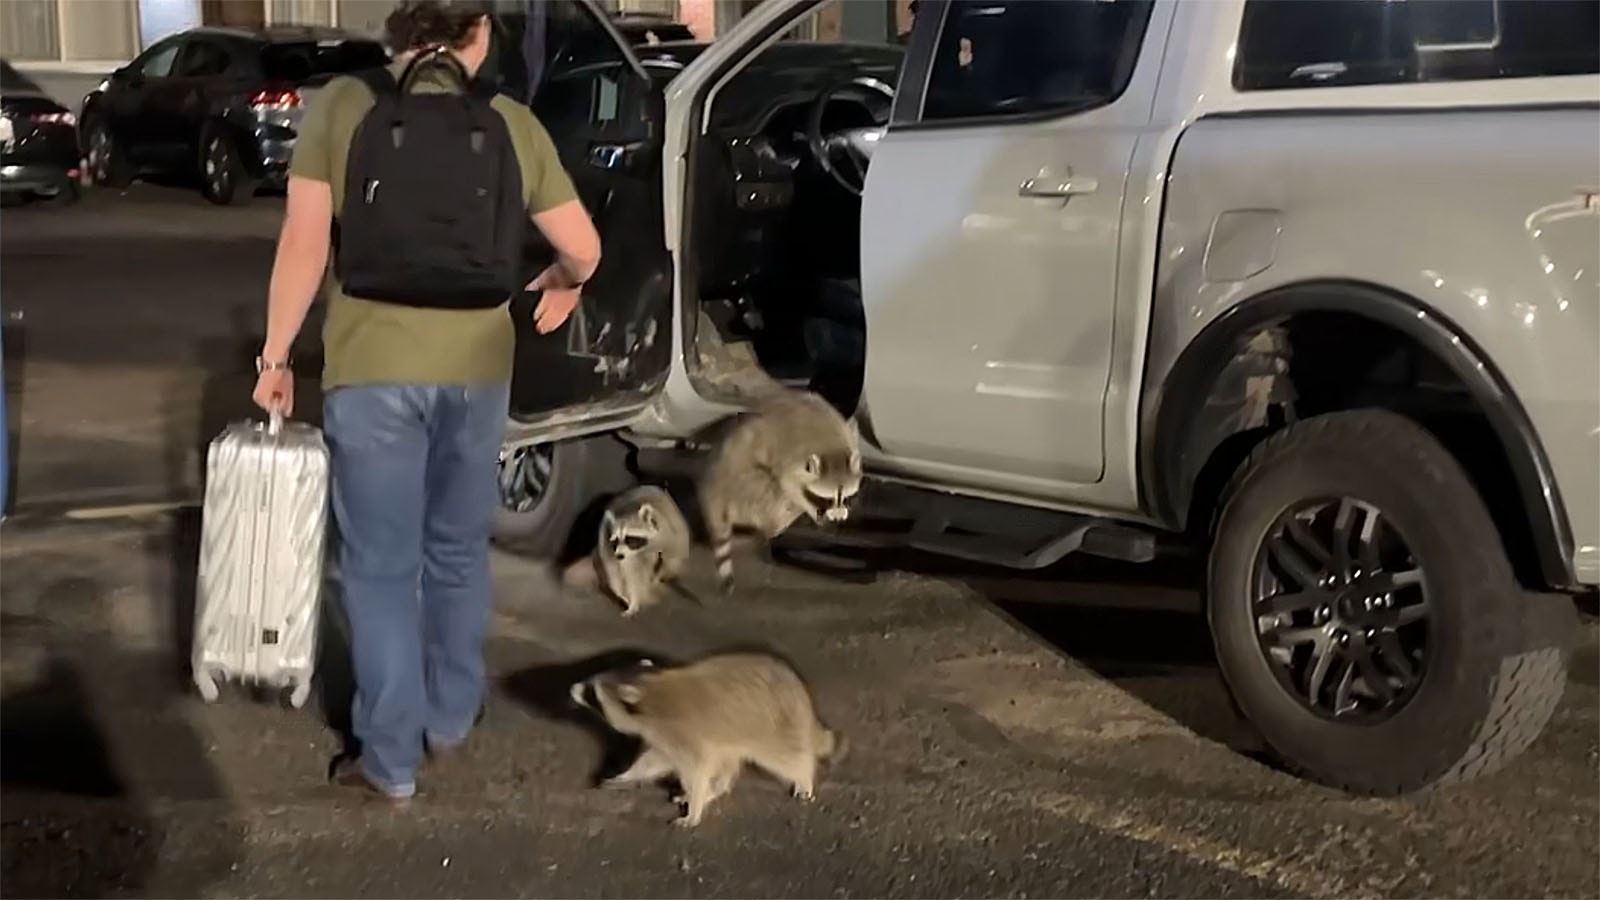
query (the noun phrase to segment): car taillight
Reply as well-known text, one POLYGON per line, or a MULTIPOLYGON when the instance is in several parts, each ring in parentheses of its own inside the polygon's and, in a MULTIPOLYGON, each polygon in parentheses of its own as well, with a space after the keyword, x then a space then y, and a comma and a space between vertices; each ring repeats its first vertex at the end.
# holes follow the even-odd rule
POLYGON ((49 113, 36 113, 31 116, 31 121, 40 125, 48 124, 75 125, 76 119, 72 112, 62 111, 49 113))
POLYGON ((288 109, 298 107, 302 101, 300 94, 295 89, 266 89, 258 92, 251 98, 250 107, 258 109, 288 109))

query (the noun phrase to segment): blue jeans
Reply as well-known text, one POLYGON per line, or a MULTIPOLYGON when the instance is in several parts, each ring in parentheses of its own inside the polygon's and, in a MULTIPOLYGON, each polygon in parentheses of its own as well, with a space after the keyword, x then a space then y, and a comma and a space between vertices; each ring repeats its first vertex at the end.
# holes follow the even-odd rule
POLYGON ((482 647, 492 602, 487 550, 498 498, 496 462, 508 407, 507 385, 477 387, 454 385, 360 385, 335 388, 325 396, 324 427, 330 450, 333 512, 339 532, 338 568, 350 627, 356 691, 352 711, 354 735, 362 746, 361 765, 367 778, 393 796, 411 796, 426 740, 436 746, 464 741, 485 696, 485 677, 482 647))

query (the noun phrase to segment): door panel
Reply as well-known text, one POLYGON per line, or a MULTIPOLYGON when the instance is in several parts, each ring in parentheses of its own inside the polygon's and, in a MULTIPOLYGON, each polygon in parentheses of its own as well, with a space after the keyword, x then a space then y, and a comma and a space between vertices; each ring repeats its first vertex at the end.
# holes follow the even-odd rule
MULTIPOLYGON (((529 106, 551 135, 561 159, 601 236, 603 252, 600 268, 584 289, 579 309, 555 332, 542 336, 531 327, 538 296, 527 292, 514 299, 511 307, 517 330, 516 366, 512 386, 512 416, 525 422, 562 421, 643 407, 662 387, 670 359, 672 265, 663 241, 660 148, 662 98, 632 54, 590 3, 573 0, 533 0, 498 13, 493 66, 484 76, 498 79, 503 93, 532 98, 529 106)), ((526 253, 529 279, 553 259, 553 251, 532 227, 526 253)))
POLYGON ((163 97, 184 41, 182 37, 174 37, 158 43, 131 64, 112 109, 113 127, 130 158, 142 165, 157 164, 164 158, 163 146, 171 130, 167 115, 163 113, 164 103, 163 97))
POLYGON ((1165 30, 1146 27, 1151 9, 1147 3, 1047 0, 971 3, 951 2, 939 40, 923 43, 931 74, 919 122, 890 129, 872 156, 863 206, 863 293, 867 319, 868 359, 864 395, 869 434, 882 455, 904 465, 929 464, 985 481, 985 474, 1074 484, 1096 483, 1104 473, 1104 411, 1110 368, 1120 226, 1133 150, 1149 122, 1155 59, 1139 64, 1143 78, 1131 78, 1142 41, 1165 30))

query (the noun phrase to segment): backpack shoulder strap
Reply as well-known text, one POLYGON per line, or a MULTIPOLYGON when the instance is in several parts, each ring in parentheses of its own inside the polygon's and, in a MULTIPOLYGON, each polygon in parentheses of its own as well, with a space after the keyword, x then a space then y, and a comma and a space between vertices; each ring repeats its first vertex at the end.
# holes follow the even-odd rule
POLYGON ((365 84, 372 92, 375 98, 399 95, 399 86, 391 72, 386 67, 375 67, 350 73, 365 84))

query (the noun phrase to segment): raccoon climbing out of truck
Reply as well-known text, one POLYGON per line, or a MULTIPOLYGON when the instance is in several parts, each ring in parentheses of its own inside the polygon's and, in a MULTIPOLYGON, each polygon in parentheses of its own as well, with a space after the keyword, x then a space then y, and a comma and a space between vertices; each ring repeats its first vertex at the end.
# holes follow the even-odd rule
POLYGON ((807 801, 813 799, 818 761, 841 759, 847 749, 845 739, 818 720, 809 688, 788 663, 764 652, 718 653, 681 666, 663 667, 648 662, 602 673, 570 687, 572 702, 598 714, 615 731, 641 739, 642 753, 628 769, 602 783, 606 787, 645 784, 675 776, 682 791, 677 800, 685 809, 677 825, 692 828, 700 823, 707 805, 730 790, 747 762, 790 784, 794 797, 807 801))
POLYGON ((805 391, 787 390, 760 400, 733 425, 715 451, 699 483, 699 500, 709 542, 715 559, 720 589, 726 597, 733 589, 733 539, 736 531, 752 531, 763 540, 771 540, 804 515, 815 523, 844 521, 849 515, 848 503, 861 490, 862 466, 858 435, 837 410, 818 395, 805 391))
POLYGON ((690 599, 698 599, 678 582, 690 558, 691 530, 679 507, 663 488, 644 484, 620 494, 610 502, 602 515, 594 553, 569 567, 566 582, 590 584, 622 603, 625 618, 659 602, 664 588, 670 588, 690 599))

